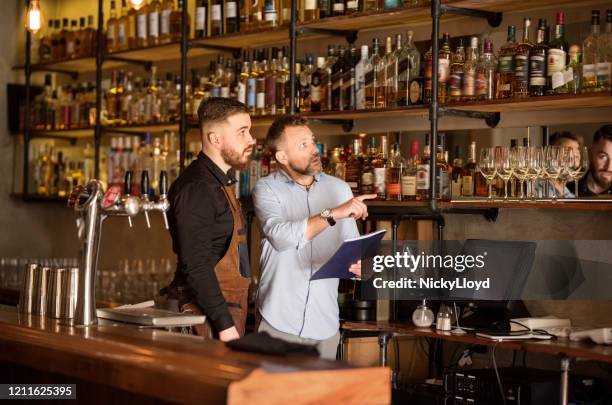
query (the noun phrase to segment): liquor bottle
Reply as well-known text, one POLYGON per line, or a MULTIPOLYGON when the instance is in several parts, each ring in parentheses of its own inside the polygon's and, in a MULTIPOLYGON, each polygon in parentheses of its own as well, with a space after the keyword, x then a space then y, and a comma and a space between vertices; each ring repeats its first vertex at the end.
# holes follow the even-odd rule
POLYGON ((240 32, 247 32, 252 29, 251 24, 251 17, 252 19, 251 10, 251 0, 239 0, 237 4, 241 7, 238 12, 239 27, 238 28, 240 32))
POLYGON ((286 94, 290 76, 289 59, 287 55, 288 51, 286 47, 283 47, 281 53, 279 53, 279 59, 277 63, 277 70, 276 93, 276 114, 285 114, 287 110, 286 105, 287 94, 286 94))
POLYGON ((195 38, 204 38, 208 36, 208 1, 204 0, 198 0, 196 4, 195 34, 195 38))
POLYGON ((345 5, 344 0, 333 0, 333 16, 340 16, 345 14, 345 5))
POLYGON ((445 153, 444 149, 445 139, 445 134, 441 133, 438 136, 438 142, 436 154, 436 177, 435 175, 436 183, 435 185, 437 193, 437 199, 442 200, 450 200, 450 182, 448 169, 448 165, 445 159, 445 153))
POLYGON ((423 85, 421 75, 421 63, 420 65, 421 56, 414 44, 413 39, 413 31, 408 31, 406 44, 403 46, 408 59, 408 71, 404 74, 402 73, 398 74, 398 106, 407 106, 422 100, 422 95, 423 85))
POLYGON ((549 43, 547 73, 550 78, 550 86, 547 91, 547 94, 564 94, 568 93, 566 70, 568 59, 567 53, 570 47, 564 37, 565 31, 565 14, 562 12, 558 12, 555 28, 555 38, 549 43))
POLYGON ((496 99, 504 99, 512 97, 514 93, 513 85, 514 81, 513 77, 514 75, 514 51, 516 43, 515 38, 516 29, 514 25, 509 25, 508 28, 507 43, 500 48, 498 60, 498 64, 496 86, 496 99))
POLYGON ((256 81, 256 115, 264 115, 266 111, 265 107, 266 103, 266 97, 265 99, 266 89, 266 72, 268 68, 267 63, 263 56, 263 52, 260 52, 258 56, 259 63, 258 66, 258 71, 256 81))
MULTIPOLYGON (((83 57, 83 48, 85 44, 86 26, 86 21, 85 17, 79 17, 79 28, 76 33, 75 48, 75 57, 83 57)), ((39 54, 40 52, 40 44, 39 46, 39 54)))
POLYGON ((345 54, 346 59, 343 71, 343 92, 344 110, 356 110, 356 65, 359 59, 357 55, 357 50, 354 44, 350 44, 350 50, 345 54))
POLYGON ((474 36, 470 38, 470 45, 467 49, 466 60, 464 66, 464 71, 462 84, 461 99, 464 101, 474 101, 477 99, 476 86, 476 75, 479 57, 478 52, 478 37, 474 36))
MULTIPOLYGON (((175 9, 173 9, 170 15, 170 42, 179 42, 182 36, 183 20, 182 12, 183 8, 183 0, 178 0, 178 7, 175 9)), ((190 35, 191 28, 190 23, 191 19, 189 14, 187 14, 187 35, 190 35)))
POLYGON ((66 55, 65 55, 67 59, 72 59, 77 56, 76 51, 76 40, 77 20, 71 20, 71 30, 67 32, 66 37, 66 55))
POLYGON ((402 191, 401 187, 402 183, 402 176, 407 165, 405 160, 401 155, 400 145, 398 143, 394 143, 392 147, 391 155, 388 162, 388 166, 386 172, 387 177, 386 180, 386 200, 401 201, 402 199, 402 191))
POLYGON ((388 151, 387 136, 382 134, 381 139, 381 147, 376 156, 372 161, 371 164, 373 168, 374 178, 374 191, 377 195, 377 199, 386 199, 386 192, 387 170, 389 165, 388 158, 388 151))
POLYGON ((342 90, 343 80, 343 72, 345 61, 345 49, 341 46, 339 49, 339 55, 331 69, 331 78, 332 86, 331 84, 332 109, 336 111, 342 111, 344 107, 343 94, 342 90))
POLYGON ((476 142, 471 142, 468 148, 467 161, 462 171, 462 185, 461 196, 468 197, 473 197, 475 193, 477 178, 480 175, 477 171, 476 158, 475 160, 476 152, 476 142))
POLYGON ((245 50, 243 53, 242 65, 238 81, 237 90, 237 100, 248 106, 247 95, 248 80, 250 75, 250 70, 249 53, 245 50))
POLYGON ((118 35, 117 30, 118 27, 115 0, 111 1, 110 13, 110 17, 107 21, 106 44, 106 51, 110 53, 117 50, 118 43, 117 39, 118 35))
POLYGON ((317 57, 317 67, 312 74, 310 82, 310 112, 320 112, 322 109, 322 105, 324 93, 324 85, 322 80, 324 75, 323 70, 325 63, 325 57, 317 57))
POLYGON ((568 68, 567 70, 565 79, 567 80, 568 92, 575 95, 580 94, 582 86, 582 54, 580 51, 580 46, 576 45, 571 45, 568 52, 569 60, 568 68))
POLYGON ((430 169, 430 161, 431 157, 430 155, 429 134, 426 134, 425 144, 422 157, 419 161, 417 167, 417 183, 416 187, 417 189, 417 193, 416 200, 426 200, 429 198, 430 176, 429 177, 430 169))
POLYGON ((320 19, 325 18, 333 16, 332 7, 333 0, 318 0, 319 16, 320 19))
POLYGON ((269 28, 274 28, 280 25, 279 19, 278 8, 278 0, 264 0, 264 8, 263 13, 264 17, 263 26, 269 28))
POLYGON ((372 164, 374 158, 377 154, 376 143, 376 137, 372 136, 370 140, 370 145, 367 154, 364 159, 363 163, 363 167, 361 179, 361 194, 372 194, 376 192, 374 186, 374 180, 375 176, 374 172, 374 168, 372 164))
POLYGON ((404 2, 403 0, 384 0, 383 3, 383 7, 384 9, 388 9, 399 8, 399 7, 403 6, 404 2))
POLYGON ((120 14, 120 16, 117 20, 116 25, 116 45, 115 50, 117 51, 124 50, 128 49, 128 39, 127 35, 128 25, 128 10, 126 0, 122 0, 120 14))
POLYGON ((274 49, 272 53, 272 57, 268 66, 268 70, 266 72, 265 81, 266 93, 265 97, 266 109, 266 114, 272 115, 276 115, 276 109, 277 101, 276 97, 277 79, 277 58, 278 50, 274 49))
POLYGON ((592 10, 591 25, 591 34, 583 41, 582 56, 583 63, 582 70, 583 74, 582 87, 584 93, 600 91, 597 82, 597 63, 599 62, 600 52, 604 51, 604 49, 599 50, 600 40, 600 14, 599 10, 592 10))
POLYGON ((458 198, 462 196, 463 177, 463 161, 460 155, 460 151, 459 146, 455 146, 455 152, 452 166, 448 166, 451 174, 451 188, 450 192, 451 194, 451 199, 458 198))
POLYGON ((225 8, 224 12, 225 20, 225 33, 228 34, 235 33, 239 31, 239 27, 240 21, 238 14, 238 0, 225 0, 225 8))
POLYGON ((148 6, 145 2, 137 11, 136 19, 137 25, 137 47, 145 47, 149 46, 149 38, 148 40, 149 32, 149 21, 148 6))
POLYGON ((319 9, 317 0, 304 0, 300 3, 303 8, 302 14, 303 16, 301 20, 304 22, 313 21, 319 19, 319 9))
POLYGON ((211 36, 218 36, 223 34, 223 13, 222 0, 211 0, 211 36))
POLYGON ((612 9, 606 9, 606 30, 605 35, 600 36, 599 49, 604 49, 600 53, 599 60, 597 64, 597 80, 599 91, 609 92, 611 88, 612 76, 612 9))
POLYGON ((361 182, 363 162, 362 147, 362 139, 353 139, 353 152, 346 162, 346 169, 345 180, 350 187, 354 195, 360 194, 361 186, 361 182))
POLYGON ((531 49, 529 59, 529 95, 533 97, 542 96, 546 95, 547 81, 547 56, 548 46, 546 42, 546 33, 547 29, 546 24, 546 19, 540 18, 538 24, 537 38, 535 46, 531 49))
MULTIPOLYGON (((392 43, 392 39, 389 35, 386 39, 385 54, 383 58, 384 70, 383 78, 384 92, 384 107, 395 107, 397 102, 397 85, 396 80, 397 78, 395 68, 396 70, 396 56, 393 50, 392 43)), ((401 36, 400 38, 400 47, 401 45, 401 36)))
MULTIPOLYGON (((136 8, 130 7, 127 14, 127 18, 126 33, 128 48, 131 49, 135 49, 137 46, 137 25, 138 27, 137 16, 138 12, 136 8)), ((93 27, 93 16, 91 16, 92 21, 90 25, 93 27)))
POLYGON ((449 100, 452 102, 456 102, 461 101, 462 95, 462 85, 464 73, 465 53, 463 39, 460 39, 456 50, 452 57, 452 62, 450 68, 449 93, 449 100))
POLYGON ((373 51, 372 56, 370 59, 370 63, 372 66, 372 72, 373 76, 370 87, 366 83, 366 109, 370 104, 369 99, 372 105, 368 108, 385 108, 385 84, 386 68, 385 61, 379 54, 379 43, 377 38, 373 38, 373 51))
POLYGON ((61 38, 60 29, 60 20, 54 20, 54 30, 51 36, 52 50, 52 60, 56 61, 61 59, 61 49, 60 36, 61 38))
POLYGON ((62 28, 60 32, 59 41, 59 59, 66 59, 66 38, 69 32, 70 32, 69 27, 69 19, 67 18, 63 18, 62 21, 62 28))
POLYGON ((161 7, 160 16, 160 36, 159 43, 169 43, 172 41, 171 34, 171 17, 173 12, 175 11, 174 6, 174 0, 163 0, 161 7))
POLYGON ((444 33, 438 56, 438 101, 442 104, 448 102, 448 83, 450 75, 450 59, 451 55, 450 44, 450 36, 448 33, 444 33))
POLYGON ((310 54, 306 54, 305 64, 299 78, 300 84, 300 111, 308 112, 311 111, 311 85, 312 75, 315 70, 313 62, 313 56, 310 54))
POLYGON ((411 142, 409 159, 402 173, 401 186, 402 200, 407 201, 413 201, 417 199, 417 169, 419 148, 419 144, 416 139, 411 142))
POLYGON ((366 109, 366 91, 367 75, 372 76, 372 67, 369 60, 368 49, 368 45, 361 45, 361 58, 358 62, 355 68, 356 84, 356 110, 366 109))
MULTIPOLYGON (((264 0, 252 0, 251 5, 251 18, 250 29, 257 29, 261 27, 263 22, 263 10, 264 0)), ((247 1, 249 0, 244 0, 247 1)))
POLYGON ((160 24, 161 4, 159 0, 151 0, 148 10, 148 41, 149 46, 154 46, 160 44, 160 24))
POLYGON ((360 0, 346 0, 345 13, 347 15, 352 15, 360 12, 361 9, 360 4, 360 0))
POLYGON ((53 30, 54 26, 53 24, 53 20, 49 20, 49 23, 45 35, 41 38, 38 51, 39 55, 39 60, 42 62, 48 62, 53 60, 53 46, 52 42, 53 30))
POLYGON ((530 34, 531 18, 524 18, 523 27, 523 35, 522 40, 517 42, 514 49, 514 72, 513 93, 515 98, 524 98, 529 96, 529 57, 534 45, 530 39, 530 34))
POLYGON ((366 12, 374 12, 379 11, 382 7, 382 1, 378 0, 363 0, 363 11, 366 12))

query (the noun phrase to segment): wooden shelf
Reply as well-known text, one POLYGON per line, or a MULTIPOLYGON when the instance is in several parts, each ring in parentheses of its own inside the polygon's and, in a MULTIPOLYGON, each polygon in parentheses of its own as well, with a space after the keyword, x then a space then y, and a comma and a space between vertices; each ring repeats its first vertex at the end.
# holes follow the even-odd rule
MULTIPOLYGON (((612 199, 581 199, 579 198, 574 201, 559 201, 554 203, 547 200, 541 200, 520 202, 515 199, 505 202, 501 200, 494 200, 490 202, 485 198, 469 200, 437 201, 437 205, 442 211, 465 210, 509 209, 536 209, 559 210, 611 211, 612 211, 612 199)), ((428 207, 428 201, 392 201, 370 200, 365 203, 372 208, 372 212, 382 212, 386 209, 399 210, 409 210, 414 209, 416 212, 420 212, 428 207)))
MULTIPOLYGON (((379 28, 404 25, 431 24, 430 4, 421 6, 411 7, 402 7, 394 9, 327 18, 298 24, 299 28, 327 29, 336 30, 371 30, 379 28)), ((568 0, 532 0, 528 1, 506 0, 443 0, 442 3, 447 5, 477 10, 497 12, 509 12, 551 7, 560 7, 564 5, 575 5, 576 1, 568 0)), ((444 21, 456 20, 464 17, 446 14, 442 16, 444 21)))
POLYGON ((94 129, 90 127, 91 128, 68 129, 46 130, 31 130, 31 138, 64 138, 68 139, 81 138, 90 138, 94 136, 94 129))
MULTIPOLYGON (((238 49, 257 48, 270 45, 281 44, 288 44, 289 38, 289 31, 287 26, 261 29, 240 33, 236 33, 219 36, 200 39, 192 39, 191 42, 195 44, 210 45, 214 46, 234 48, 238 49)), ((191 49, 190 55, 196 49, 191 49)))

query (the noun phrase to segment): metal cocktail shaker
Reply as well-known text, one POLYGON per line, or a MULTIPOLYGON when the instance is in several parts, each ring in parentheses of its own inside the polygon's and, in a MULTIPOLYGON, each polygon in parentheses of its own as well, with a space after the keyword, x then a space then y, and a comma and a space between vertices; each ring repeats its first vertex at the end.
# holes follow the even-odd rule
POLYGON ((22 313, 32 313, 35 305, 36 287, 36 281, 38 274, 40 271, 40 265, 31 263, 27 265, 23 273, 21 288, 19 298, 18 310, 22 313))

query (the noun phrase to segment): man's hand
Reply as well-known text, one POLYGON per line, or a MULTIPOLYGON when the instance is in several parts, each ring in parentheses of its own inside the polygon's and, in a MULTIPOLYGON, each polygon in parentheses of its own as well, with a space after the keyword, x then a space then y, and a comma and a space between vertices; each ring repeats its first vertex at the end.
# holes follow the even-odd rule
POLYGON ((351 217, 356 220, 361 219, 366 219, 368 215, 367 211, 367 207, 363 201, 369 199, 373 199, 378 196, 375 194, 368 194, 355 197, 349 200, 343 204, 337 207, 332 209, 332 214, 333 218, 337 220, 351 217))
POLYGON ((355 274, 356 278, 361 278, 361 260, 360 260, 356 263, 351 265, 348 270, 352 273, 355 274))
POLYGON ((225 342, 237 339, 240 337, 235 326, 224 330, 219 333, 219 339, 224 342, 225 342))

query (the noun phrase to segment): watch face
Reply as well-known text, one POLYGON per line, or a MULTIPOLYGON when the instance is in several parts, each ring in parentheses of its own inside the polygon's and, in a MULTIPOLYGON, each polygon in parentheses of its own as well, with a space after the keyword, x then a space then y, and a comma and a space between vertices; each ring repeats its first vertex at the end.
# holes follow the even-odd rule
POLYGON ((324 218, 328 218, 331 217, 331 210, 329 209, 325 209, 321 212, 321 216, 324 218))

